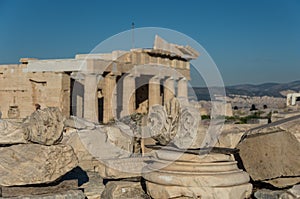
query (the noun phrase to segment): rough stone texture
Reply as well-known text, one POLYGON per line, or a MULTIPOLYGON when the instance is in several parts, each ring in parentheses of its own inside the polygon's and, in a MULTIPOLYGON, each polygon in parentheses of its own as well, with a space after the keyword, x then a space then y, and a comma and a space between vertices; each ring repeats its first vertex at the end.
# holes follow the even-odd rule
POLYGON ((71 131, 71 133, 66 135, 64 135, 64 140, 63 138, 62 143, 69 145, 73 148, 75 154, 76 154, 78 161, 78 166, 80 166, 83 170, 90 171, 94 171, 96 166, 99 164, 100 164, 98 160, 90 154, 82 142, 79 136, 77 131, 71 131))
POLYGON ((133 145, 133 141, 131 136, 123 132, 124 131, 131 133, 131 131, 127 131, 126 125, 119 125, 118 127, 114 126, 105 127, 99 126, 93 130, 88 130, 74 131, 68 135, 64 137, 63 143, 70 145, 74 150, 79 162, 79 166, 83 169, 89 171, 94 171, 98 172, 102 178, 111 179, 128 178, 133 177, 137 177, 141 176, 142 169, 145 165, 144 161, 150 159, 147 157, 132 157, 133 145))
MULTIPOLYGON (((289 132, 295 136, 297 139, 299 143, 300 141, 300 119, 296 119, 298 120, 292 120, 294 121, 287 122, 275 127, 277 131, 278 130, 282 130, 288 132, 289 132)), ((275 129, 271 129, 269 130, 273 130, 275 129)))
POLYGON ((33 113, 22 123, 16 123, 3 120, 0 120, 0 144, 15 144, 32 142, 40 144, 49 145, 57 144, 61 141, 63 133, 64 123, 63 125, 64 118, 62 114, 58 108, 50 107, 52 108, 46 108, 42 110, 38 110, 33 113))
POLYGON ((26 195, 35 195, 50 194, 54 192, 61 192, 71 190, 77 190, 78 188, 78 180, 66 180, 58 183, 44 184, 41 186, 18 186, 4 187, 0 187, 0 191, 2 188, 2 197, 8 198, 9 197, 14 197, 26 195))
POLYGON ((0 144, 3 145, 10 144, 14 144, 27 143, 27 141, 24 137, 24 135, 23 131, 20 127, 20 124, 18 123, 14 123, 9 121, 3 120, 0 119, 0 144))
POLYGON ((105 127, 107 138, 107 140, 120 150, 128 152, 133 152, 133 133, 131 129, 126 125, 120 124, 115 125, 117 126, 111 126, 105 127))
POLYGON ((258 199, 299 199, 300 197, 300 185, 296 185, 291 188, 287 190, 275 190, 261 189, 257 191, 254 193, 254 197, 258 199))
POLYGON ((84 193, 87 198, 88 199, 100 199, 101 197, 101 195, 105 188, 105 186, 103 183, 103 178, 96 172, 87 172, 88 178, 88 182, 79 187, 84 189, 84 193))
MULTIPOLYGON (((11 199, 85 199, 85 197, 84 193, 80 190, 69 190, 69 191, 54 193, 50 194, 38 195, 29 195, 25 196, 11 197, 11 199)), ((0 197, 2 199, 6 199, 1 197, 0 197)))
POLYGON ((151 159, 148 165, 144 168, 143 177, 146 181, 147 191, 152 198, 177 198, 181 197, 202 198, 246 198, 250 196, 252 190, 252 186, 249 182, 250 179, 247 173, 238 169, 237 164, 230 155, 218 154, 211 153, 206 155, 197 155, 182 153, 165 148, 161 150, 156 151, 156 158, 151 159))
POLYGON ((275 190, 277 191, 265 189, 261 189, 259 190, 254 193, 254 197, 258 199, 279 199, 280 197, 284 192, 283 190, 275 190))
POLYGON ((272 179, 280 177, 285 177, 300 176, 300 144, 295 137, 291 133, 283 131, 279 132, 268 133, 262 134, 258 134, 250 136, 239 144, 240 154, 244 167, 254 181, 272 179))
POLYGON ((299 199, 300 197, 300 185, 298 184, 299 185, 294 185, 293 187, 289 189, 284 193, 280 196, 280 199, 299 199))
POLYGON ((274 186, 275 187, 282 188, 294 185, 298 183, 300 183, 300 178, 299 176, 297 177, 280 177, 268 180, 263 181, 263 182, 268 183, 274 186))
POLYGON ((236 148, 241 139, 241 138, 246 131, 256 126, 257 125, 243 124, 225 124, 222 129, 222 132, 218 138, 218 140, 215 146, 216 147, 232 148, 236 148))
POLYGON ((141 186, 140 182, 117 181, 116 181, 111 181, 106 184, 105 189, 102 193, 101 197, 107 199, 128 199, 126 198, 139 199, 148 198, 141 186))
POLYGON ((64 126, 67 127, 68 127, 80 130, 85 129, 87 129, 92 130, 96 128, 96 125, 93 123, 86 120, 85 119, 74 116, 70 116, 70 118, 66 119, 64 122, 64 126))
POLYGON ((118 179, 127 178, 138 177, 142 176, 142 171, 143 169, 146 165, 145 161, 149 161, 149 157, 129 157, 131 158, 114 159, 108 160, 104 160, 103 163, 103 167, 99 167, 97 171, 99 172, 100 176, 106 179, 118 179))
POLYGON ((82 130, 73 132, 69 137, 69 139, 65 139, 64 142, 72 146, 80 161, 86 159, 103 160, 108 159, 129 157, 132 153, 133 149, 133 138, 129 135, 124 132, 120 129, 114 126, 109 126, 105 127, 101 126, 97 126, 94 130, 82 130), (89 158, 83 157, 87 154, 90 154, 89 158))
POLYGON ((0 186, 26 185, 31 184, 49 183, 57 179, 72 169, 77 166, 77 159, 71 147, 64 145, 46 146, 35 144, 23 144, 19 145, 16 145, 5 147, 0 148, 0 186))
POLYGON ((27 118, 23 124, 22 123, 22 128, 24 131, 24 136, 26 140, 36 143, 41 144, 47 145, 51 145, 59 143, 61 141, 63 133, 64 122, 64 118, 62 114, 59 109, 54 107, 49 107, 51 108, 46 108, 42 110, 38 110, 31 114, 31 116, 27 118))

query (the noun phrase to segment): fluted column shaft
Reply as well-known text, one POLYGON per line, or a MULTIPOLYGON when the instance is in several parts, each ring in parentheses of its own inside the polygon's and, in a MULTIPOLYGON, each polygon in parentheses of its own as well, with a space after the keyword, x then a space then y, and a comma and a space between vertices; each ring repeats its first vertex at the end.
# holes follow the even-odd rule
POLYGON ((170 78, 167 78, 164 83, 164 104, 171 100, 175 95, 175 87, 174 80, 171 76, 170 78))
POLYGON ((84 118, 90 121, 94 122, 98 122, 98 107, 97 88, 97 75, 95 74, 87 74, 85 75, 84 86, 84 118))
POLYGON ((109 74, 104 77, 104 84, 103 93, 104 97, 103 108, 103 123, 107 123, 116 116, 117 100, 116 96, 117 92, 116 85, 116 75, 112 74, 109 74))
POLYGON ((178 80, 178 83, 177 88, 178 86, 177 96, 183 98, 188 98, 188 87, 186 78, 182 78, 178 80))
POLYGON ((133 114, 135 112, 136 104, 135 97, 136 89, 135 76, 131 74, 128 74, 124 77, 123 82, 123 87, 122 106, 121 116, 122 117, 133 114))
POLYGON ((149 102, 149 108, 154 105, 158 104, 162 104, 160 94, 160 78, 156 76, 152 77, 149 81, 149 92, 148 96, 149 102))

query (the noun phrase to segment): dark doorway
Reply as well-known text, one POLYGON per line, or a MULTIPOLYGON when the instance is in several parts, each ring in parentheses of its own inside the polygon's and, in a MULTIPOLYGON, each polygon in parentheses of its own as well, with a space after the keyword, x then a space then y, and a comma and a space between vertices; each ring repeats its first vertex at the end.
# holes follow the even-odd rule
POLYGON ((136 92, 135 96, 136 100, 136 109, 140 107, 138 106, 145 101, 148 100, 149 86, 149 81, 151 77, 152 76, 145 75, 141 75, 141 76, 136 78, 135 80, 136 86, 136 92))
POLYGON ((144 84, 146 85, 143 85, 137 88, 136 93, 136 109, 140 107, 138 106, 143 102, 147 100, 148 100, 149 84, 144 84))
POLYGON ((79 117, 83 117, 84 103, 83 105, 84 97, 84 87, 81 83, 76 80, 72 78, 71 77, 70 88, 70 115, 78 116, 79 117), (80 101, 79 103, 79 99, 81 99, 80 101))
POLYGON ((98 98, 98 117, 99 123, 103 123, 103 112, 104 98, 102 97, 100 98, 98 98))

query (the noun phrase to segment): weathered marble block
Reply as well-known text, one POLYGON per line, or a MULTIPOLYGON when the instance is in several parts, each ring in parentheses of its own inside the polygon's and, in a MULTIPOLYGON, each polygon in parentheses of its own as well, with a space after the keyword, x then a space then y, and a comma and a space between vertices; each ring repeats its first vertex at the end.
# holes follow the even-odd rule
POLYGON ((33 113, 22 123, 16 123, 4 120, 0 120, 0 145, 29 143, 30 142, 46 145, 50 145, 57 144, 61 141, 63 134, 64 122, 63 124, 64 119, 61 112, 58 108, 50 107, 51 108, 46 108, 42 110, 38 110, 33 113))
POLYGON ((46 183, 52 182, 65 174, 77 166, 77 159, 72 148, 66 145, 59 145, 47 146, 35 144, 20 144, 7 147, 0 148, 0 186, 5 186, 24 185, 46 183))
POLYGON ((284 131, 276 131, 273 132, 257 134, 249 136, 238 145, 238 147, 240 150, 240 156, 244 166, 246 170, 254 181, 264 181, 276 186, 280 187, 284 187, 284 183, 288 186, 293 184, 299 182, 300 170, 300 144, 294 135, 288 132, 284 131), (276 178, 283 178, 285 177, 289 177, 281 180, 276 178), (291 177, 298 177, 298 180, 291 177), (294 182, 292 184, 288 181, 294 182))

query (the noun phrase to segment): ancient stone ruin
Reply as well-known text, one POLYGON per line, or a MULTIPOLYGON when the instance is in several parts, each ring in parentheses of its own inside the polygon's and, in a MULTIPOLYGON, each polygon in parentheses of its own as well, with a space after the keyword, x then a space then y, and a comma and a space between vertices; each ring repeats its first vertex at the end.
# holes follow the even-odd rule
MULTIPOLYGON (((76 55, 75 59, 46 60, 22 59, 20 65, 0 66, 0 107, 0 198, 42 198, 46 199, 68 198, 89 199, 112 198, 116 199, 135 198, 175 198, 233 199, 256 198, 260 199, 271 198, 299 198, 300 166, 299 115, 264 125, 234 124, 225 124, 221 116, 205 120, 201 120, 201 111, 189 101, 187 82, 190 78, 190 60, 198 58, 199 53, 190 47, 168 43, 156 35, 154 47, 150 49, 133 49, 129 51, 116 51, 106 54, 76 55)), ((220 101, 211 109, 223 109, 225 114, 229 105, 220 101)))

